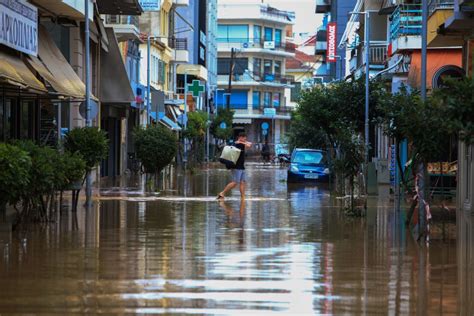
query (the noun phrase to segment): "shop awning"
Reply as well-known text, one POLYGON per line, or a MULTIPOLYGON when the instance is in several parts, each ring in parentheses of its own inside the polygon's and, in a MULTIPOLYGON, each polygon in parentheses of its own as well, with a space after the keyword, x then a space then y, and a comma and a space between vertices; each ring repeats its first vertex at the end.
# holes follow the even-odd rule
POLYGON ((179 131, 183 130, 181 128, 178 124, 174 122, 166 116, 163 116, 160 120, 161 123, 165 123, 163 124, 168 127, 174 131, 179 131))
POLYGON ((202 80, 207 81, 208 79, 208 72, 206 68, 204 66, 195 64, 179 64, 177 68, 177 73, 182 75, 186 74, 192 76, 194 76, 202 80))
POLYGON ((46 88, 27 67, 20 57, 4 52, 0 51, 0 80, 12 85, 14 85, 26 89, 30 89, 35 91, 44 93, 48 91, 46 88))
MULTIPOLYGON (((62 54, 61 52, 49 35, 44 27, 39 27, 39 35, 38 58, 31 56, 27 58, 28 63, 36 70, 43 79, 49 83, 54 91, 61 96, 78 100, 85 100, 85 85, 62 54)), ((91 95, 91 99, 98 100, 95 96, 91 95)))
POLYGON ((97 3, 99 10, 100 14, 107 14, 128 15, 140 15, 143 11, 138 0, 98 0, 97 3))
POLYGON ((109 53, 103 52, 101 60, 100 70, 101 72, 100 98, 102 103, 129 104, 135 101, 135 96, 128 77, 115 34, 113 28, 106 28, 105 30, 108 38, 109 46, 109 53))
MULTIPOLYGON (((433 82, 433 78, 438 71, 440 69, 448 65, 462 68, 462 49, 430 49, 427 54, 427 88, 431 90, 433 82)), ((408 83, 413 88, 421 88, 421 51, 417 50, 412 53, 411 61, 408 76, 408 83)))

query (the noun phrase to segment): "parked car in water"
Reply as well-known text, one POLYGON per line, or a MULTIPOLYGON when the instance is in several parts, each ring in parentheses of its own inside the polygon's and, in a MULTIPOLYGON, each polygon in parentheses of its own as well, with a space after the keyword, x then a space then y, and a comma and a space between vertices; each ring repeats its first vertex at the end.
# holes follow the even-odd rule
POLYGON ((326 153, 322 150, 310 149, 294 149, 294 150, 291 156, 291 160, 288 172, 287 183, 311 181, 314 182, 329 182, 329 176, 330 172, 326 157, 326 153))

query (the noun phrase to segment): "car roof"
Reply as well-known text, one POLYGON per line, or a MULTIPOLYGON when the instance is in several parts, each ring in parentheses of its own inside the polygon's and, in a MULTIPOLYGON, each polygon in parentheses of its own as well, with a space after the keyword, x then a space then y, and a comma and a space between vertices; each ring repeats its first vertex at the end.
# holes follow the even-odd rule
POLYGON ((323 150, 319 149, 315 149, 299 148, 295 148, 294 151, 303 151, 310 152, 308 151, 320 152, 324 152, 323 150))

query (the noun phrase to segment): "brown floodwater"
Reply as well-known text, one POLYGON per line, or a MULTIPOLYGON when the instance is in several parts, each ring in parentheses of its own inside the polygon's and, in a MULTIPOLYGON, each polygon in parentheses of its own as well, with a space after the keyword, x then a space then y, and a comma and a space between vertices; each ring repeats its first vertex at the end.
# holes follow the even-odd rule
POLYGON ((448 238, 431 241, 428 247, 418 246, 404 226, 405 214, 397 210, 388 198, 373 198, 366 218, 347 218, 324 186, 287 186, 285 169, 253 165, 248 170, 247 200, 243 202, 236 191, 226 202, 219 203, 213 198, 229 178, 227 170, 204 170, 189 176, 175 175, 165 181, 166 192, 150 195, 140 194, 145 181, 126 181, 127 187, 105 187, 100 190, 104 198, 95 202, 91 209, 81 209, 75 214, 64 211, 57 223, 14 233, 0 232, 0 313, 115 314, 256 314, 272 312, 286 314, 363 314, 474 315, 474 250, 473 215, 463 213, 458 216, 458 240, 448 238))

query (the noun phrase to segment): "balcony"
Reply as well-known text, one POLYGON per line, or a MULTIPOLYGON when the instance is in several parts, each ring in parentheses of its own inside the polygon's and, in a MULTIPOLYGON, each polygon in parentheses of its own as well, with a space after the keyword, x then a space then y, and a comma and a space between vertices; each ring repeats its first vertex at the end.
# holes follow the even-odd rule
POLYGON ((263 50, 269 53, 273 53, 279 55, 288 57, 292 57, 295 53, 296 49, 296 44, 289 42, 284 42, 266 41, 262 39, 246 38, 218 38, 217 40, 219 47, 219 52, 223 52, 230 51, 231 48, 238 48, 244 51, 253 52, 260 52, 263 50))
POLYGON ((189 6, 189 0, 173 0, 173 4, 176 6, 189 6))
POLYGON ((320 29, 319 29, 316 34, 316 38, 315 53, 317 55, 324 55, 326 54, 327 46, 327 31, 325 27, 320 29))
POLYGON ((286 11, 282 11, 277 9, 270 6, 261 6, 260 11, 262 17, 269 19, 278 21, 284 23, 290 24, 294 23, 295 19, 295 14, 294 12, 286 11))
POLYGON ((427 38, 428 46, 433 47, 441 47, 458 46, 462 46, 463 43, 462 38, 454 36, 447 36, 442 32, 438 32, 443 30, 445 22, 449 19, 454 15, 454 0, 433 0, 429 6, 429 12, 428 27, 427 38))
MULTIPOLYGON (((242 74, 234 74, 232 81, 234 85, 246 86, 259 85, 264 84, 269 86, 280 87, 291 85, 295 80, 294 76, 291 76, 274 73, 251 72, 247 70, 242 74)), ((228 79, 228 75, 218 75, 218 81, 222 84, 227 84, 228 79)))
POLYGON ((419 49, 421 48, 421 30, 422 12, 420 4, 404 4, 398 6, 390 16, 390 37, 392 48, 392 53, 396 53, 400 51, 419 49))
POLYGON ((316 4, 315 13, 326 13, 330 12, 331 8, 331 0, 316 0, 316 4))
POLYGON ((387 46, 386 42, 381 44, 371 44, 369 55, 370 63, 370 65, 385 65, 387 60, 387 46))
POLYGON ((189 62, 189 60, 188 43, 187 38, 170 38, 169 41, 170 48, 174 49, 175 54, 173 62, 180 63, 185 63, 189 62))
POLYGON ((115 33, 119 42, 129 40, 140 40, 139 21, 139 16, 123 15, 105 15, 105 23, 107 27, 113 27, 115 33))

